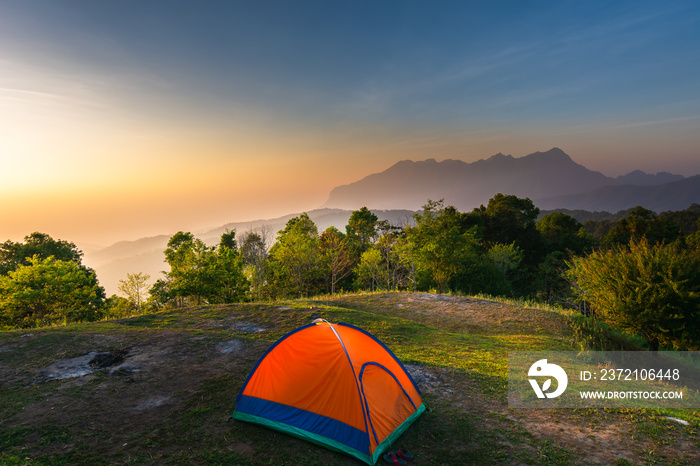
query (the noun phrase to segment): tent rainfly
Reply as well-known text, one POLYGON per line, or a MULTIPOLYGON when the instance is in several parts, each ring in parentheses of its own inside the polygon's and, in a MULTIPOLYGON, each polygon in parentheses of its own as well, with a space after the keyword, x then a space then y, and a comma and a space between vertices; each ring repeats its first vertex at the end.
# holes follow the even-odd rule
POLYGON ((318 319, 313 323, 296 329, 273 344, 260 359, 248 377, 236 399, 232 415, 234 419, 257 423, 355 457, 372 465, 426 409, 420 392, 410 375, 392 352, 374 336, 355 326, 318 319))

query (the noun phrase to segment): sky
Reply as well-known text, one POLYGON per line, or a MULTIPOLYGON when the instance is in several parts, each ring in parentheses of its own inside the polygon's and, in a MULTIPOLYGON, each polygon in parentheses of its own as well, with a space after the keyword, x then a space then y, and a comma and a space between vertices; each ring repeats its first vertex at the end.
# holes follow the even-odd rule
POLYGON ((663 171, 690 176, 700 173, 700 1, 566 1, 252 0, 229 1, 131 0, 0 0, 0 239, 17 241, 36 230, 60 239, 98 246, 160 234, 202 230, 231 222, 267 218, 315 209, 325 203, 332 188, 384 170, 400 160, 457 159, 472 162, 500 152, 518 157, 558 146, 585 167, 614 177, 638 169, 651 173, 663 171))

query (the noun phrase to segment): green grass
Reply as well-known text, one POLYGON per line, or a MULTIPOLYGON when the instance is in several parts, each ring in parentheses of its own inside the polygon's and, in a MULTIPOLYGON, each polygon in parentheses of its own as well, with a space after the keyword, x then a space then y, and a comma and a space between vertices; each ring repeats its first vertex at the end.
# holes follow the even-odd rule
MULTIPOLYGON (((635 340, 598 324, 590 325, 566 310, 531 303, 499 300, 491 297, 443 297, 406 293, 369 293, 276 302, 194 307, 116 320, 28 331, 0 332, 0 370, 12 375, 11 383, 0 385, 0 464, 360 464, 354 459, 256 425, 227 420, 234 398, 254 364, 271 343, 296 328, 318 318, 349 323, 369 331, 386 344, 403 362, 423 366, 436 380, 423 392, 431 409, 403 434, 395 447, 410 449, 416 456, 415 464, 586 464, 586 455, 602 433, 620 436, 614 440, 625 447, 636 463, 693 464, 694 458, 684 445, 699 449, 700 416, 697 410, 622 410, 604 409, 516 410, 506 407, 508 351, 578 350, 584 345, 637 345, 635 340), (110 375, 104 370, 86 378, 36 382, 39 370, 57 359, 81 355, 93 350, 107 351, 122 348, 160 354, 171 364, 156 376, 142 373, 110 375), (216 344, 234 339, 244 342, 246 354, 235 360, 216 354, 216 344), (166 394, 170 401, 148 410, 136 410, 139 401, 153 394, 166 394), (234 323, 254 323, 265 330, 253 333, 236 330, 234 323), (585 432, 574 442, 564 429, 585 432), (688 420, 688 427, 669 420, 665 416, 688 420), (544 423, 548 429, 535 428, 544 423)), ((610 463, 625 464, 626 458, 609 456, 610 463)))

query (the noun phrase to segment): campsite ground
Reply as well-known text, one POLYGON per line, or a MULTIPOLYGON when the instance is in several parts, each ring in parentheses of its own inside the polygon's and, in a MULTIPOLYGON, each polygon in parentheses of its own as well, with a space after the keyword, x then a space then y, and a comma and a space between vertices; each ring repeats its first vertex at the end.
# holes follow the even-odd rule
POLYGON ((663 413, 652 410, 509 410, 506 399, 507 352, 515 350, 573 350, 579 347, 569 320, 564 313, 489 300, 418 293, 378 293, 272 303, 198 307, 125 319, 57 328, 0 333, 0 464, 361 464, 354 459, 255 425, 235 421, 225 422, 234 399, 250 370, 269 345, 287 332, 318 317, 359 325, 385 342, 408 367, 431 408, 400 438, 397 446, 415 453, 414 464, 700 464, 700 412, 684 410, 671 413, 690 422, 687 426, 665 418, 663 413))

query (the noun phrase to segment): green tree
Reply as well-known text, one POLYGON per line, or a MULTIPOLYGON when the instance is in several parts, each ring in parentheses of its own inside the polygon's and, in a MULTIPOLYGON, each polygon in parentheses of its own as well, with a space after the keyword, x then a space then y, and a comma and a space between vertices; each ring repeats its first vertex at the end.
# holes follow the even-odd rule
POLYGON ((236 230, 228 230, 222 234, 219 245, 219 249, 226 248, 235 252, 238 252, 238 246, 236 240, 236 230))
POLYGON ((652 350, 657 350, 660 345, 692 350, 700 349, 700 255, 681 249, 675 245, 651 244, 643 237, 638 241, 632 241, 629 246, 616 246, 604 251, 595 251, 584 257, 573 257, 566 275, 580 295, 580 299, 587 301, 613 326, 642 335, 647 339, 652 350))
POLYGON ((270 272, 268 264, 268 253, 267 238, 268 230, 264 227, 257 231, 251 231, 243 235, 240 244, 240 253, 244 267, 244 272, 249 282, 250 286, 249 294, 254 299, 262 297, 266 285, 268 281, 270 272))
POLYGON ((134 306, 132 302, 126 298, 114 294, 106 299, 105 298, 104 307, 104 317, 111 319, 128 317, 132 315, 134 310, 134 306))
POLYGON ((166 260, 172 269, 166 274, 168 282, 158 283, 157 296, 161 301, 170 297, 177 297, 181 306, 187 300, 192 300, 198 305, 205 303, 226 303, 242 301, 249 288, 248 282, 243 272, 243 261, 237 251, 234 232, 227 232, 222 235, 218 248, 208 247, 205 243, 188 232, 179 232, 169 240, 165 253, 166 260))
POLYGON ((535 281, 540 296, 547 302, 558 299, 566 300, 569 295, 569 283, 561 276, 567 267, 565 261, 574 255, 580 255, 590 251, 595 241, 592 237, 577 220, 570 216, 559 212, 553 212, 542 217, 535 225, 542 238, 543 243, 544 255, 537 267, 537 272, 535 281))
POLYGON ((407 242, 405 231, 390 225, 385 220, 378 223, 379 236, 373 247, 380 252, 385 270, 384 276, 386 280, 385 287, 388 290, 395 290, 408 284, 411 280, 412 263, 410 257, 404 252, 410 250, 405 246, 407 242))
POLYGON ((37 255, 28 260, 28 265, 21 265, 4 276, 0 276, 0 326, 26 328, 95 320, 102 316, 104 291, 98 284, 94 274, 89 274, 74 262, 58 260, 52 256, 42 259, 37 255))
POLYGON ((568 215, 558 212, 554 212, 546 215, 536 222, 536 228, 545 242, 545 248, 548 254, 555 251, 569 251, 575 254, 579 255, 589 250, 593 244, 594 240, 583 228, 583 225, 574 218, 568 215))
POLYGON ((523 250, 531 249, 539 237, 536 232, 536 221, 540 211, 529 198, 519 198, 514 195, 505 195, 498 192, 489 202, 486 208, 480 211, 486 218, 483 240, 488 244, 498 243, 509 244, 513 242, 523 250))
POLYGON ((249 283, 244 274, 243 261, 238 253, 234 249, 224 246, 223 240, 221 245, 216 252, 216 258, 214 270, 210 281, 213 286, 207 288, 211 291, 206 297, 209 302, 224 303, 231 303, 244 301, 247 293, 250 289, 249 283))
POLYGON ((270 264, 273 270, 274 278, 272 293, 286 295, 295 295, 300 297, 312 295, 318 290, 319 281, 322 275, 320 250, 318 244, 319 240, 317 227, 305 212, 304 214, 289 220, 285 228, 279 232, 277 241, 270 250, 270 264))
POLYGON ((631 240, 638 241, 644 237, 652 244, 663 242, 670 243, 680 238, 682 229, 680 225, 676 223, 672 217, 669 216, 659 217, 655 212, 640 206, 627 210, 627 215, 616 223, 605 237, 603 241, 607 244, 618 244, 627 245, 631 240))
POLYGON ((477 236, 481 241, 482 252, 486 252, 495 243, 508 244, 514 243, 523 253, 523 258, 517 273, 512 274, 511 279, 514 293, 521 295, 528 295, 534 293, 537 274, 537 266, 545 254, 542 238, 536 227, 536 221, 540 211, 529 198, 519 198, 514 195, 505 195, 499 192, 491 199, 486 207, 482 206, 465 215, 464 222, 466 226, 475 226, 477 230, 477 236))
POLYGON ((0 246, 0 274, 4 275, 20 266, 29 264, 31 258, 36 256, 43 259, 49 257, 53 257, 57 260, 66 261, 70 261, 80 265, 83 254, 74 243, 61 240, 55 240, 45 233, 34 232, 24 238, 24 243, 16 243, 8 240, 0 246))
POLYGON ((382 257, 380 252, 377 249, 371 248, 362 253, 360 260, 356 267, 355 271, 358 281, 371 291, 375 291, 379 288, 381 283, 385 281, 386 270, 382 263, 382 257))
POLYGON ((351 213, 346 230, 348 236, 358 241, 360 245, 360 252, 366 251, 371 245, 377 233, 377 229, 378 217, 374 214, 366 207, 363 207, 358 210, 351 213))
POLYGON ((150 279, 150 275, 142 272, 136 273, 128 273, 125 280, 119 280, 118 285, 118 290, 124 294, 125 296, 134 307, 138 313, 142 313, 142 307, 149 290, 148 280, 150 279))
POLYGON ((463 232, 460 223, 461 217, 454 207, 444 207, 442 200, 434 202, 429 200, 421 212, 414 215, 416 225, 407 229, 407 239, 411 244, 409 249, 419 273, 423 272, 433 281, 439 293, 445 291, 451 278, 456 274, 466 257, 473 253, 476 245, 476 239, 471 231, 463 232))
POLYGON ((337 284, 352 273, 354 262, 352 254, 346 238, 341 232, 334 227, 328 227, 321 235, 319 243, 320 251, 326 272, 326 280, 329 285, 330 293, 335 293, 337 284))

